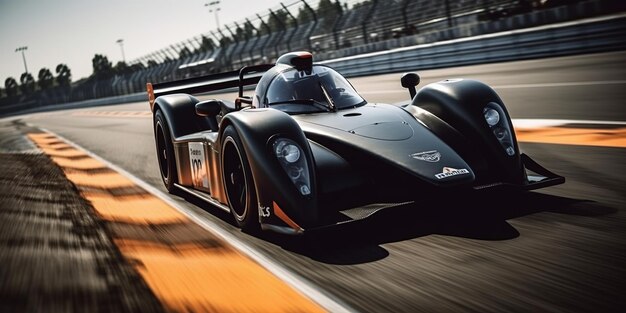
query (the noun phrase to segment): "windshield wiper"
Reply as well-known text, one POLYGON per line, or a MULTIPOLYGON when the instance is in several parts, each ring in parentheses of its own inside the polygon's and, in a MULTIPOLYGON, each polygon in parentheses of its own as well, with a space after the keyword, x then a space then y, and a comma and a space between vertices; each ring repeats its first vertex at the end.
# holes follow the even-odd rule
POLYGON ((336 112, 337 110, 336 106, 333 99, 332 98, 328 92, 324 84, 320 81, 319 80, 319 85, 329 105, 329 109, 333 112, 336 112))
POLYGON ((268 105, 287 104, 296 104, 313 105, 325 111, 329 111, 329 107, 323 103, 319 101, 312 99, 290 99, 292 100, 287 100, 269 103, 268 105))

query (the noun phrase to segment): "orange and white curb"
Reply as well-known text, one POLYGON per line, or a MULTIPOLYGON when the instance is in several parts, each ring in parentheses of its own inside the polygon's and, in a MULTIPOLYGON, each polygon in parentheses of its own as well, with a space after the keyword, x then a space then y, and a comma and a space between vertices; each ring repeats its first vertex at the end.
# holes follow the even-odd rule
POLYGON ((130 174, 68 141, 49 132, 28 134, 29 138, 63 170, 69 180, 73 182, 83 197, 90 202, 95 211, 111 231, 115 243, 122 254, 135 268, 167 310, 180 312, 352 312, 347 306, 325 294, 301 278, 279 266, 258 252, 238 240, 216 225, 175 204, 168 196, 130 174))
POLYGON ((572 120, 534 119, 514 119, 513 124, 515 129, 517 140, 520 142, 552 144, 573 145, 607 147, 626 148, 626 122, 606 121, 572 120))

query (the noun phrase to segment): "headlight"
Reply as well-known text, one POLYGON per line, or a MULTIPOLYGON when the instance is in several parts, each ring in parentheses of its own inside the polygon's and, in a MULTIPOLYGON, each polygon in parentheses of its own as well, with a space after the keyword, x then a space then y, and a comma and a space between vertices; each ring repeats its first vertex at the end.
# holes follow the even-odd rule
POLYGON ((494 126, 498 123, 500 119, 500 115, 499 114, 496 110, 489 108, 485 108, 484 113, 485 120, 486 120, 489 126, 494 126))
POLYGON ((289 143, 285 140, 280 140, 275 146, 275 151, 276 155, 280 160, 280 158, 284 159, 287 163, 295 163, 300 157, 300 150, 296 145, 289 143))
POLYGON ((507 155, 511 156, 515 156, 515 149, 513 143, 512 132, 506 118, 501 118, 502 116, 506 116, 501 106, 494 102, 489 102, 483 110, 483 114, 486 122, 494 135, 499 142, 502 147, 507 155))
POLYGON ((274 141, 272 148, 276 157, 289 178, 293 182, 295 186, 302 195, 309 195, 311 191, 309 172, 308 165, 306 159, 301 157, 303 153, 302 150, 295 141, 285 138, 279 138, 274 141))

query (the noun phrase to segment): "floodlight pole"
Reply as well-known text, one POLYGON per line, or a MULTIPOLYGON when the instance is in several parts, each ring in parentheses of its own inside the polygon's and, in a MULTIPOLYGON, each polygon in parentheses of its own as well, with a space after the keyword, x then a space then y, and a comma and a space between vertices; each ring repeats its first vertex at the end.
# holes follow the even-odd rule
POLYGON ((126 63, 125 55, 124 50, 123 43, 123 39, 119 39, 115 42, 118 43, 120 46, 123 59, 123 62, 126 63))
POLYGON ((23 46, 15 49, 15 52, 21 52, 23 59, 23 61, 25 69, 25 73, 28 73, 26 59, 25 60, 25 55, 24 51, 28 49, 28 47, 27 46, 23 46))
POLYGON ((217 1, 212 1, 204 4, 205 7, 209 8, 209 13, 214 12, 215 12, 216 28, 220 28, 218 13, 221 9, 219 6, 220 2, 219 0, 215 0, 217 1))

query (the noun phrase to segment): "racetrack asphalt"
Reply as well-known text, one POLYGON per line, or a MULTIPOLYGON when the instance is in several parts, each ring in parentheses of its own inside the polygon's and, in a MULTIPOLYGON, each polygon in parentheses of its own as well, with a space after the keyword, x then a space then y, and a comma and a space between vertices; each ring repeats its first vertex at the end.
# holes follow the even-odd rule
MULTIPOLYGON (((626 306, 622 293, 626 288, 626 149, 619 147, 538 142, 520 142, 521 149, 547 168, 567 178, 566 184, 520 195, 508 194, 488 198, 457 196, 425 200, 419 206, 398 212, 385 212, 366 222, 313 235, 305 240, 268 233, 254 236, 240 232, 221 211, 189 198, 171 196, 180 207, 216 224, 260 253, 359 311, 370 312, 444 312, 448 311, 513 312, 618 312, 626 306)), ((548 59, 482 65, 420 72, 424 84, 445 78, 460 77, 478 79, 495 87, 514 119, 557 119, 595 121, 626 121, 623 101, 626 97, 626 52, 617 52, 548 59)), ((150 115, 140 117, 143 113, 114 114, 101 112, 148 112, 147 102, 122 105, 12 117, 4 122, 18 120, 59 134, 134 175, 159 190, 165 191, 158 173, 150 115)), ((350 79, 368 101, 395 103, 408 100, 408 93, 399 86, 400 73, 350 79)), ((624 140, 622 132, 617 132, 618 139, 624 140)))

